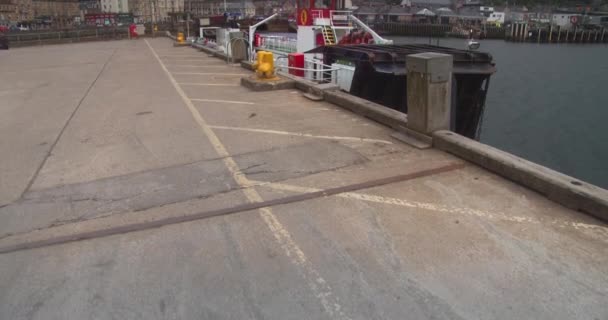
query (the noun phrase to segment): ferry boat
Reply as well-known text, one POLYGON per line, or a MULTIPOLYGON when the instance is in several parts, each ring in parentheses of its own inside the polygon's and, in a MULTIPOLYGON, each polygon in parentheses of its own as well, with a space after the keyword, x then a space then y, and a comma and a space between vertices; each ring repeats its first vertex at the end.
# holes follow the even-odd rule
POLYGON ((257 32, 257 28, 275 18, 276 14, 248 27, 246 31, 239 30, 238 26, 226 27, 217 27, 211 26, 201 27, 201 35, 210 30, 214 30, 215 38, 202 38, 199 42, 221 51, 233 60, 246 59, 254 61, 258 50, 270 51, 274 53, 275 65, 280 71, 318 83, 333 83, 341 90, 407 114, 406 83, 406 55, 428 52, 451 54, 454 58, 454 63, 452 83, 454 95, 452 100, 453 130, 471 138, 479 138, 480 126, 491 75, 496 71, 491 55, 473 50, 463 50, 438 46, 414 44, 395 45, 392 40, 385 39, 353 14, 346 6, 346 0, 298 0, 296 17, 297 27, 297 34, 271 34, 257 32))

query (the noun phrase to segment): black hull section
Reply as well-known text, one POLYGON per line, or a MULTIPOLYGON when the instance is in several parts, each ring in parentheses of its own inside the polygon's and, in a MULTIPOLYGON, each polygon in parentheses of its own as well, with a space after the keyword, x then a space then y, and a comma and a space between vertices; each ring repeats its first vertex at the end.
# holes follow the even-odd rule
POLYGON ((496 70, 489 54, 428 45, 339 45, 320 47, 309 52, 324 53, 324 63, 330 65, 339 60, 347 60, 354 64, 356 68, 351 86, 350 93, 354 95, 383 105, 407 114, 406 87, 407 89, 406 55, 427 52, 450 54, 454 57, 454 63, 452 87, 452 130, 467 137, 477 139, 479 135, 490 77, 496 70))

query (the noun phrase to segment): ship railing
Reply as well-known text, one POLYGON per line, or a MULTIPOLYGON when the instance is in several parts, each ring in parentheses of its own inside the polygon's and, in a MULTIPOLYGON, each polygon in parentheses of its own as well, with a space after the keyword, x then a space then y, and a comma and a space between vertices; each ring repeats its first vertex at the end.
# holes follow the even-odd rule
POLYGON ((292 53, 297 51, 297 39, 292 38, 284 36, 264 35, 260 35, 260 45, 256 48, 280 52, 285 53, 292 53))
POLYGON ((331 25, 334 27, 352 27, 352 19, 350 18, 352 15, 352 11, 346 10, 331 10, 330 13, 330 17, 331 25))
POLYGON ((325 83, 340 84, 340 76, 342 68, 333 66, 327 65, 317 60, 305 59, 305 66, 304 68, 288 66, 288 56, 280 56, 275 59, 275 67, 276 69, 288 72, 292 70, 297 71, 303 71, 304 75, 303 79, 318 83, 325 83))
POLYGON ((318 10, 319 9, 315 10, 311 10, 311 14, 313 19, 314 22, 315 20, 316 19, 320 19, 324 18, 324 15, 323 10, 318 10))
POLYGON ((321 26, 331 26, 331 18, 325 14, 326 10, 313 9, 311 12, 312 20, 314 25, 321 26))

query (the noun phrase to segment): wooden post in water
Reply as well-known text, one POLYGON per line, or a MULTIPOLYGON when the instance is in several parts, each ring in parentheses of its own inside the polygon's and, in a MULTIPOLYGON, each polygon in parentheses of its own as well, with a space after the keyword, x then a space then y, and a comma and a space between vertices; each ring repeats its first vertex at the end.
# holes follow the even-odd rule
POLYGON ((538 31, 537 38, 537 42, 540 43, 541 36, 542 30, 539 26, 538 31))
POLYGON ((528 23, 525 23, 524 26, 523 42, 524 40, 525 42, 528 36, 529 31, 529 27, 528 23))
POLYGON ((513 24, 515 23, 511 24, 511 40, 512 42, 515 36, 515 24, 513 24))
POLYGON ((598 40, 597 42, 598 38, 597 40, 598 36, 598 32, 596 29, 594 32, 594 43, 595 41, 597 44, 598 40))
POLYGON ((548 40, 549 43, 553 42, 552 41, 553 28, 553 24, 551 24, 550 27, 549 35, 548 40))
POLYGON ((605 28, 602 28, 601 42, 603 43, 604 42, 605 28))
POLYGON ((591 36, 591 32, 589 29, 588 33, 587 42, 590 42, 591 36))
POLYGON ((577 31, 577 27, 575 27, 573 38, 573 42, 576 42, 577 31))
POLYGON ((568 27, 566 34, 566 42, 569 42, 569 29, 568 27))
POLYGON ((558 26, 558 30, 557 41, 558 44, 560 42, 561 32, 561 26, 558 26))

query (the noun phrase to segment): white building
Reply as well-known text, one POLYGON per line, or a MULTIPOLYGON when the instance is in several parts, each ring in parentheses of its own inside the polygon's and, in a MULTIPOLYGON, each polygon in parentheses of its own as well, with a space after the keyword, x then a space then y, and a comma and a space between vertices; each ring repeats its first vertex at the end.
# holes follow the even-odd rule
POLYGON ((128 0, 100 0, 100 8, 102 12, 107 13, 128 13, 129 11, 128 0))
POLYGON ((479 8, 480 13, 485 16, 488 17, 494 12, 494 8, 493 7, 489 7, 481 6, 479 8))
POLYGON ((581 14, 577 13, 554 13, 551 18, 551 23, 556 26, 566 29, 574 28, 576 25, 580 25, 582 22, 582 18, 581 14))
POLYGON ((247 0, 243 1, 241 0, 233 1, 227 0, 226 2, 217 0, 213 0, 209 1, 204 1, 202 4, 201 12, 203 16, 211 16, 222 15, 226 12, 232 16, 241 18, 250 17, 254 16, 256 12, 256 8, 251 0, 247 0))
POLYGON ((505 21, 505 13, 503 12, 497 12, 495 11, 490 14, 486 21, 487 21, 488 24, 491 24, 499 26, 499 25, 503 25, 505 21))

